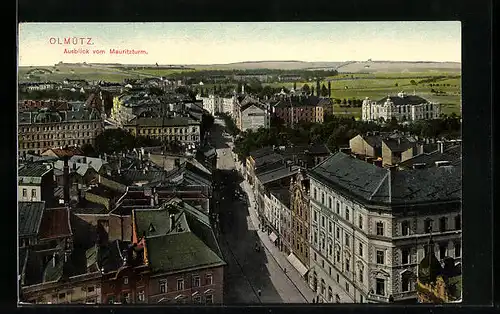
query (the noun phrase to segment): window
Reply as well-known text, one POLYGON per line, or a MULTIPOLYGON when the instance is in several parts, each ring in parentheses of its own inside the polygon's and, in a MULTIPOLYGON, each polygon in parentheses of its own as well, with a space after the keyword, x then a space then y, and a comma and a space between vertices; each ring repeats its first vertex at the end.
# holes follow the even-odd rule
POLYGON ((333 244, 329 243, 328 248, 328 255, 331 256, 332 252, 332 245, 333 244))
POLYGON ((350 208, 346 207, 345 212, 345 219, 349 221, 350 219, 350 214, 349 209, 350 208))
POLYGON ((406 274, 403 274, 402 277, 402 281, 401 279, 402 284, 401 288, 402 292, 407 292, 411 290, 410 281, 410 276, 406 274))
POLYGON ((177 290, 184 290, 184 280, 182 279, 177 279, 177 290))
POLYGON ((406 236, 409 235, 409 221, 403 221, 401 224, 401 232, 402 236, 406 236))
POLYGON ((58 297, 60 298, 58 299, 62 299, 66 298, 66 293, 59 293, 58 297))
POLYGON ((338 273, 336 275, 336 279, 337 283, 340 283, 340 277, 338 273))
POLYGON ((425 233, 429 233, 432 232, 432 220, 430 219, 426 219, 424 223, 424 227, 425 233))
POLYGON ((376 225, 376 234, 379 236, 383 236, 384 234, 384 227, 383 222, 377 222, 376 225))
POLYGON ((142 290, 138 292, 137 297, 138 301, 140 302, 144 302, 145 300, 145 294, 143 290, 142 290))
POLYGON ((340 214, 340 202, 337 202, 336 205, 336 211, 339 216, 340 214))
POLYGON ((349 238, 350 237, 346 235, 345 240, 345 245, 348 246, 350 245, 349 238))
POLYGON ((200 300, 202 300, 201 296, 198 295, 193 298, 194 303, 200 304, 202 301, 200 300))
POLYGON ((331 286, 329 286, 328 289, 328 301, 331 302, 333 301, 333 294, 331 286))
POLYGON ((340 263, 341 257, 340 250, 337 250, 336 252, 337 262, 340 263))
POLYGON ((167 281, 165 280, 160 280, 159 283, 160 293, 166 293, 167 291, 167 281))
POLYGON ((363 303, 364 301, 363 295, 360 295, 360 303, 363 303))
POLYGON ((109 304, 114 304, 115 302, 115 297, 113 296, 108 296, 108 301, 107 299, 108 303, 109 304))
POLYGON ((376 281, 376 294, 381 296, 385 295, 385 280, 383 279, 377 278, 376 281))
POLYGON ((385 256, 384 257, 385 253, 384 255, 385 252, 380 250, 377 250, 376 253, 376 263, 379 264, 384 264, 385 256))
POLYGON ((439 253, 440 259, 444 259, 446 256, 447 247, 446 244, 440 244, 439 249, 439 253))
POLYGON ((207 295, 205 296, 206 304, 213 304, 213 295, 209 294, 211 295, 207 295))
POLYGON ((403 248, 401 252, 402 256, 402 264, 405 265, 410 263, 410 250, 406 248, 404 250, 403 248))
POLYGON ((315 187, 313 191, 314 192, 313 196, 316 201, 317 198, 317 190, 315 187))
POLYGON ((325 293, 326 287, 324 279, 321 279, 321 294, 324 295, 325 293))
POLYGON ((329 209, 332 209, 332 197, 329 197, 328 201, 328 205, 329 209))
POLYGON ((87 288, 87 292, 90 293, 94 292, 95 288, 94 286, 90 286, 88 287, 87 288))
POLYGON ((455 216, 455 228, 456 230, 460 230, 461 228, 461 217, 462 216, 459 215, 455 216))
POLYGON ((332 233, 333 227, 333 225, 331 221, 329 221, 328 224, 328 229, 329 233, 332 233))
POLYGON ((206 277, 206 285, 212 285, 213 283, 213 279, 212 274, 207 274, 206 277))
POLYGON ((317 259, 316 251, 315 253, 314 251, 313 258, 315 262, 317 259))
POLYGON ((439 230, 440 232, 444 232, 446 231, 447 219, 446 217, 441 217, 439 220, 439 230))
POLYGON ((123 279, 124 285, 127 285, 129 282, 128 277, 124 277, 123 279))
POLYGON ((322 191, 321 194, 321 204, 324 205, 325 203, 324 197, 324 193, 322 191))
POLYGON ((36 198, 36 191, 37 190, 33 189, 31 191, 31 196, 32 198, 36 198))
POLYGON ((461 244, 460 242, 456 242, 454 245, 455 257, 460 257, 461 255, 461 244))
POLYGON ((329 267, 329 276, 333 275, 332 274, 332 270, 330 266, 329 267))
POLYGON ((201 283, 200 278, 199 276, 195 276, 193 279, 193 283, 194 287, 200 287, 201 283))
POLYGON ((325 227, 325 218, 323 215, 321 218, 321 226, 324 227, 325 227))
POLYGON ((345 260, 345 270, 346 272, 350 272, 350 261, 347 257, 345 260))
POLYGON ((358 279, 360 283, 363 283, 364 279, 363 273, 363 269, 360 268, 358 271, 358 279))
POLYGON ((362 215, 359 215, 358 218, 358 227, 361 229, 363 229, 363 219, 362 215))
POLYGON ((23 188, 22 191, 22 195, 23 197, 27 197, 27 189, 23 188))
POLYGON ((314 222, 317 222, 317 212, 315 211, 313 211, 313 218, 314 222))
POLYGON ((361 243, 359 243, 359 249, 358 247, 359 251, 359 254, 362 258, 363 256, 363 244, 361 243))
POLYGON ((340 239, 340 229, 338 226, 336 230, 336 235, 337 239, 340 239))

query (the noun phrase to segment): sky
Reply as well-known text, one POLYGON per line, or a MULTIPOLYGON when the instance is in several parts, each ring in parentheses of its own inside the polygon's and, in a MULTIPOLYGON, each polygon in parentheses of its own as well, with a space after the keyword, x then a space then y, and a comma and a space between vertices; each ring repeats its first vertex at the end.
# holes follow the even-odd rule
POLYGON ((402 61, 461 61, 461 23, 456 21, 431 21, 427 22, 321 22, 211 23, 23 23, 19 25, 18 54, 20 66, 52 65, 61 61, 69 63, 79 62, 96 63, 152 64, 172 65, 189 64, 221 64, 246 61, 281 61, 290 60, 314 62, 331 62, 377 60, 402 61), (118 55, 109 53, 109 49, 125 49, 144 50, 148 54, 132 55, 118 55), (84 44, 59 45, 56 40, 63 42, 68 37, 86 38, 84 44), (67 54, 64 49, 89 49, 89 54, 67 54), (104 50, 105 54, 94 54, 93 50, 104 50), (92 45, 87 45, 87 38, 91 38, 92 45))

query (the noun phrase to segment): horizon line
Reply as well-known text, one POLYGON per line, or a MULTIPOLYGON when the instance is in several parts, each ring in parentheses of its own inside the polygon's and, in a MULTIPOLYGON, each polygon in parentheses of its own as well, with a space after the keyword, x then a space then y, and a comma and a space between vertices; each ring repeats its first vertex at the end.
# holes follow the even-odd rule
POLYGON ((272 62, 293 63, 291 62, 300 63, 335 63, 358 62, 376 62, 409 63, 457 63, 461 64, 461 61, 446 61, 424 60, 356 60, 334 61, 314 61, 292 60, 248 60, 246 61, 240 61, 225 63, 194 63, 172 64, 148 63, 123 63, 101 62, 90 62, 88 63, 84 61, 78 62, 65 62, 49 64, 41 65, 42 64, 24 65, 18 65, 18 67, 33 66, 54 66, 60 64, 105 64, 128 65, 154 65, 158 64, 158 66, 199 66, 222 65, 231 65, 247 63, 265 63, 272 62))

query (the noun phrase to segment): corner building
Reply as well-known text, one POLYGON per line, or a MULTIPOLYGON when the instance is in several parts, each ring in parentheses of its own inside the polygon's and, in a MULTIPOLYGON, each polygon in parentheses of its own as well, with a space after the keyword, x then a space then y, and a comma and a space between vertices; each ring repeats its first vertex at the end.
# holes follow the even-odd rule
POLYGON ((433 167, 400 171, 395 167, 384 169, 339 152, 309 171, 310 185, 309 193, 310 205, 310 257, 309 282, 319 302, 362 303, 383 303, 403 301, 416 301, 417 266, 425 254, 425 247, 431 233, 435 241, 433 248, 440 261, 452 258, 457 268, 461 266, 461 166, 433 167))

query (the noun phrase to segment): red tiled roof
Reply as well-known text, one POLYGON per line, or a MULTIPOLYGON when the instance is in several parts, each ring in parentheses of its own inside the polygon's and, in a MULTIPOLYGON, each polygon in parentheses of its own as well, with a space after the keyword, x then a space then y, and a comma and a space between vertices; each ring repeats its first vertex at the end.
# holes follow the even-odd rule
POLYGON ((71 228, 69 220, 69 210, 66 208, 54 208, 50 209, 46 209, 43 214, 41 225, 39 231, 39 239, 47 239, 60 237, 67 236, 72 236, 71 228))
POLYGON ((76 147, 70 147, 66 148, 54 148, 50 149, 56 156, 60 158, 66 156, 71 157, 75 155, 83 155, 83 151, 80 148, 76 147))

